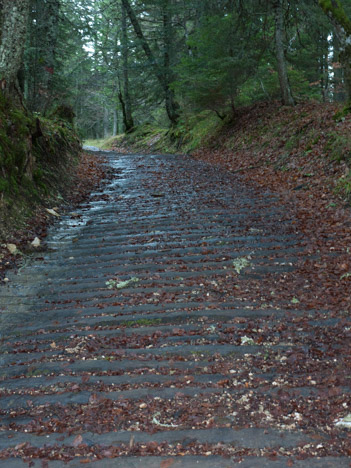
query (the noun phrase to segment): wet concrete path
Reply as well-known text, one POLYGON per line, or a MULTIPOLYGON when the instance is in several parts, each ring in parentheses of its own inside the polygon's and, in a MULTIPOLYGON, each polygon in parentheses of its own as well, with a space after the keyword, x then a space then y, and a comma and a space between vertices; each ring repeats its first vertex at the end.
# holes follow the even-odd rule
MULTIPOLYGON (((25 466, 20 459, 34 462, 33 466, 63 466, 63 460, 76 467, 94 460, 94 466, 111 467, 234 467, 349 467, 350 460, 342 449, 348 433, 340 431, 332 436, 325 427, 334 424, 323 411, 332 395, 322 397, 315 380, 318 372, 328 372, 330 363, 312 351, 316 346, 315 339, 321 329, 333 325, 338 318, 330 319, 327 311, 303 310, 296 299, 294 306, 273 294, 267 301, 267 289, 295 270, 299 260, 305 253, 306 239, 295 230, 293 218, 271 193, 259 196, 234 176, 203 163, 181 156, 110 155, 107 159, 116 171, 116 178, 101 192, 94 194, 89 203, 63 218, 51 232, 48 240, 49 250, 11 275, 9 285, 0 289, 2 355, 0 373, 1 401, 0 464, 4 466, 25 466), (317 411, 321 413, 318 423, 307 423, 317 411), (292 376, 290 368, 297 360, 302 363, 292 376)), ((349 394, 348 383, 338 381, 336 395, 349 394)))

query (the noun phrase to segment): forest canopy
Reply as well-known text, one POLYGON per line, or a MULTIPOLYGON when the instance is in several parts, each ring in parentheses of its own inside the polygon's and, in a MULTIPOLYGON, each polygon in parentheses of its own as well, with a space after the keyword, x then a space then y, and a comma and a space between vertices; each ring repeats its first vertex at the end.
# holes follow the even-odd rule
POLYGON ((81 0, 2 0, 0 4, 1 24, 0 49, 0 76, 2 92, 22 101, 31 112, 47 116, 61 103, 69 104, 73 107, 81 136, 97 138, 132 130, 137 125, 147 122, 168 125, 176 125, 183 115, 209 110, 222 119, 234 113, 238 107, 260 101, 281 100, 284 105, 293 105, 297 102, 312 99, 324 102, 336 101, 350 103, 351 94, 351 0, 81 0))

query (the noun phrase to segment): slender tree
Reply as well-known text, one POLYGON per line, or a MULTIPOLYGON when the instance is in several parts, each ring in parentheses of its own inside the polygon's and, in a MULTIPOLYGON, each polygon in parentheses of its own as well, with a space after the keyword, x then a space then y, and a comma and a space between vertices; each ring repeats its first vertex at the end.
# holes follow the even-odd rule
POLYGON ((43 40, 45 49, 43 54, 44 66, 42 81, 42 96, 45 96, 41 104, 41 109, 44 113, 52 102, 53 98, 54 77, 57 65, 56 52, 58 42, 59 26, 60 0, 47 0, 45 7, 45 17, 44 36, 43 40))
MULTIPOLYGON (((168 69, 162 69, 159 65, 142 30, 136 15, 130 4, 129 0, 122 0, 122 3, 129 17, 134 29, 135 33, 141 44, 143 49, 153 68, 155 74, 164 92, 167 114, 172 124, 176 124, 179 118, 179 106, 176 101, 173 90, 171 89, 169 80, 170 72, 168 69)), ((169 14, 167 7, 169 5, 165 5, 166 7, 164 11, 164 20, 163 22, 165 30, 170 31, 168 22, 170 21, 169 14)), ((169 63, 167 55, 169 52, 168 42, 172 39, 167 37, 167 42, 164 46, 164 56, 165 60, 164 62, 165 66, 169 66, 169 63)))
POLYGON ((340 49, 340 59, 344 72, 345 87, 346 89, 348 104, 351 104, 351 20, 347 15, 343 6, 340 0, 319 0, 319 4, 330 19, 334 27, 335 32, 339 41, 340 49))
POLYGON ((170 87, 174 77, 172 71, 173 43, 174 39, 172 31, 171 0, 163 0, 162 5, 163 40, 163 46, 164 50, 163 57, 163 69, 164 83, 166 106, 167 113, 170 119, 174 123, 176 123, 179 116, 178 111, 179 107, 175 100, 174 92, 170 87))
POLYGON ((121 30, 122 34, 121 37, 122 55, 123 75, 123 93, 121 88, 119 91, 119 99, 121 104, 123 116, 124 128, 125 132, 129 132, 134 126, 134 123, 132 115, 132 106, 130 93, 129 88, 129 43, 128 39, 127 18, 127 13, 122 1, 121 16, 121 30))
POLYGON ((288 76, 285 56, 284 37, 284 27, 283 4, 283 0, 273 0, 273 7, 275 19, 275 43, 276 51, 277 65, 280 87, 281 91, 282 103, 289 106, 294 105, 294 101, 291 90, 288 76))

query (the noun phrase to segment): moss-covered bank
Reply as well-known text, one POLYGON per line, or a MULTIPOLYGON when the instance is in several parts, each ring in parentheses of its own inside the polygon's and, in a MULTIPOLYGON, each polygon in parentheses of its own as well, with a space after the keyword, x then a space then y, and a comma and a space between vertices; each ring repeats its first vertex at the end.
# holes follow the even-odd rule
POLYGON ((164 127, 149 123, 145 123, 135 128, 134 131, 114 137, 110 137, 103 140, 86 140, 85 144, 107 150, 114 150, 124 152, 129 151, 147 153, 157 152, 170 153, 190 153, 206 144, 209 139, 215 137, 220 131, 223 126, 223 121, 218 118, 215 113, 207 110, 197 114, 183 115, 178 125, 172 128, 164 127))
POLYGON ((62 193, 69 187, 71 168, 77 163, 80 149, 80 142, 74 130, 72 116, 68 107, 62 106, 47 119, 33 115, 25 109, 11 102, 0 93, 0 239, 3 243, 12 230, 23 227, 26 221, 33 213, 38 205, 48 206, 62 198, 62 193))

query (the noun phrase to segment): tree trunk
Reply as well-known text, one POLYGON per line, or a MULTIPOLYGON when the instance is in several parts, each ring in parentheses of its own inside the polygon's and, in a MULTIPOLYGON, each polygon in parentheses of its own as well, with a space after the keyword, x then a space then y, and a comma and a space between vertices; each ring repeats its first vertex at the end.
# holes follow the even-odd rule
POLYGON ((123 95, 121 89, 118 93, 118 97, 121 105, 122 114, 123 118, 123 124, 124 130, 126 133, 132 129, 128 129, 128 123, 127 118, 126 107, 123 95))
POLYGON ((163 70, 158 66, 153 53, 142 31, 139 23, 134 11, 131 7, 129 0, 121 0, 124 7, 129 17, 134 29, 135 33, 137 37, 140 41, 144 51, 152 66, 155 74, 164 92, 166 104, 166 108, 167 114, 172 124, 176 124, 179 118, 178 111, 179 107, 175 100, 174 92, 170 88, 170 84, 167 79, 169 72, 165 74, 163 70))
POLYGON ((60 4, 59 0, 47 0, 45 8, 46 10, 44 17, 45 24, 43 26, 43 32, 45 35, 44 39, 45 43, 45 49, 43 52, 45 63, 44 65, 42 86, 44 93, 43 92, 44 97, 41 110, 45 113, 45 112, 52 103, 53 93, 53 80, 56 67, 56 48, 58 39, 59 27, 59 18, 60 4))
POLYGON ((320 75, 321 79, 320 80, 320 86, 323 103, 328 101, 330 75, 329 77, 329 43, 327 35, 321 34, 319 38, 319 48, 318 46, 319 53, 320 75))
POLYGON ((127 23, 127 12, 122 2, 122 35, 121 39, 122 51, 123 73, 123 90, 124 98, 123 96, 124 106, 124 127, 125 132, 129 132, 134 127, 134 123, 132 115, 132 110, 130 94, 129 89, 129 74, 128 70, 129 62, 129 57, 127 23))
POLYGON ((333 98, 335 102, 341 103, 345 101, 346 97, 345 90, 343 84, 343 71, 340 62, 339 63, 340 57, 340 44, 336 34, 333 32, 333 61, 332 59, 333 65, 333 98))
POLYGON ((167 113, 172 123, 176 124, 179 118, 178 111, 179 107, 175 100, 175 96, 173 91, 170 87, 170 83, 172 82, 171 59, 172 55, 172 25, 170 7, 169 0, 165 0, 165 4, 163 10, 163 32, 164 54, 164 66, 163 66, 165 86, 165 95, 166 107, 167 113))
POLYGON ((276 0, 273 2, 273 6, 275 17, 275 39, 276 53, 278 73, 280 85, 282 100, 282 104, 291 106, 295 104, 292 96, 287 70, 284 47, 284 29, 283 6, 283 0, 276 0))
POLYGON ((340 46, 340 61, 344 71, 344 75, 345 89, 346 91, 348 104, 351 105, 351 20, 347 15, 340 1, 338 0, 319 0, 319 4, 330 19, 334 27, 340 46))
POLYGON ((109 111, 106 105, 104 107, 104 111, 103 128, 103 132, 104 138, 110 137, 109 136, 109 111))
POLYGON ((0 79, 5 93, 10 94, 14 94, 19 91, 17 88, 17 75, 21 67, 26 38, 29 14, 29 6, 30 0, 3 0, 0 4, 1 8, 1 14, 2 22, 0 36, 0 79))
POLYGON ((118 111, 116 108, 113 112, 113 136, 117 136, 119 131, 118 124, 118 111))

